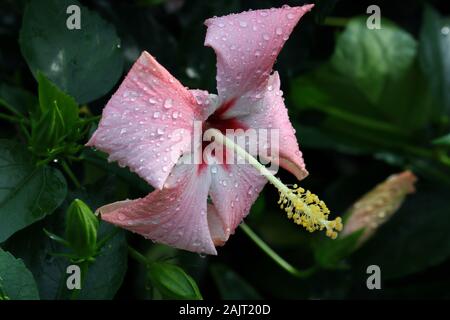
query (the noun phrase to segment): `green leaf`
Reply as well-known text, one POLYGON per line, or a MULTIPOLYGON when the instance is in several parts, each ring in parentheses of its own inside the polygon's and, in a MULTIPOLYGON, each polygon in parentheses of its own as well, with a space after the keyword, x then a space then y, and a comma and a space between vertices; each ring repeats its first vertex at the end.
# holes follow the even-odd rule
POLYGON ((64 127, 66 132, 69 132, 74 127, 78 120, 78 106, 74 98, 73 98, 62 91, 43 74, 38 71, 37 79, 38 81, 39 103, 41 113, 45 113, 51 110, 56 110, 58 117, 62 118, 61 122, 64 127))
POLYGON ((317 263, 322 267, 328 269, 336 269, 341 268, 347 265, 342 261, 353 252, 357 247, 357 242, 359 238, 362 234, 364 230, 359 230, 345 237, 336 239, 337 240, 324 239, 320 241, 314 243, 314 255, 317 263))
POLYGON ((4 241, 17 231, 39 220, 52 213, 62 202, 66 196, 67 188, 65 179, 59 171, 48 166, 37 167, 32 161, 32 155, 21 145, 15 142, 8 140, 0 140, 0 179, 1 183, 0 194, 0 242, 4 241))
POLYGON ((384 20, 382 30, 369 30, 366 25, 366 19, 356 18, 350 20, 344 32, 339 35, 334 53, 330 61, 309 74, 299 77, 293 81, 291 97, 300 110, 318 113, 323 117, 315 120, 322 129, 321 135, 332 136, 336 147, 340 144, 366 152, 372 152, 381 148, 398 151, 406 144, 414 140, 416 131, 425 128, 435 114, 430 93, 426 88, 426 84, 416 62, 416 43, 412 36, 388 21, 384 20))
POLYGON ((345 30, 338 38, 335 51, 331 59, 331 64, 338 73, 353 81, 354 85, 358 87, 362 93, 364 93, 371 103, 376 103, 381 98, 387 79, 397 77, 403 74, 412 64, 415 58, 417 46, 416 42, 412 36, 385 19, 382 21, 383 25, 382 29, 368 29, 366 23, 366 17, 351 19, 345 30))
POLYGON ((193 299, 197 300, 202 299, 200 292, 197 285, 194 280, 179 267, 170 263, 162 262, 152 262, 149 266, 149 270, 148 272, 149 278, 154 287, 161 293, 164 298, 171 299, 193 299))
POLYGON ((96 99, 107 93, 114 85, 122 74, 123 62, 120 46, 120 41, 113 26, 106 22, 96 13, 91 11, 74 0, 31 0, 26 7, 19 39, 22 53, 36 78, 39 69, 63 90, 73 96, 80 103, 85 103, 96 99), (80 7, 81 29, 75 29, 71 30, 67 28, 66 22, 70 15, 65 12, 70 5, 76 5, 80 7))
POLYGON ((37 105, 37 98, 27 91, 17 87, 10 86, 6 84, 0 84, 0 105, 4 106, 8 110, 18 116, 27 116, 28 112, 33 112, 37 105))
POLYGON ((39 300, 39 295, 35 281, 31 272, 27 269, 22 260, 14 258, 14 256, 0 248, 0 296, 2 293, 5 298, 13 300, 39 300))
POLYGON ((448 231, 450 227, 450 212, 449 189, 426 184, 419 184, 415 195, 410 196, 391 220, 381 227, 373 237, 361 248, 354 254, 352 264, 363 269, 372 264, 380 266, 383 279, 397 278, 412 274, 443 262, 450 257, 450 235, 448 231))
POLYGON ((66 145, 63 142, 69 143, 77 140, 81 137, 80 122, 78 114, 78 106, 75 100, 71 97, 63 92, 50 81, 40 72, 38 72, 39 96, 39 112, 34 115, 32 121, 32 132, 30 142, 32 150, 37 154, 45 157, 55 149, 64 147, 66 145))
POLYGON ((439 105, 441 110, 446 110, 447 114, 450 114, 450 35, 444 33, 450 26, 450 18, 444 18, 440 16, 438 12, 431 7, 427 5, 424 10, 423 25, 420 33, 419 56, 422 69, 427 77, 431 90, 439 105))
POLYGON ((215 264, 211 266, 211 273, 214 280, 219 290, 222 299, 229 300, 255 300, 262 299, 261 295, 246 281, 237 274, 232 270, 225 265, 221 264, 215 264))
POLYGON ((448 134, 447 134, 434 140, 433 139, 433 144, 439 145, 450 146, 450 133, 448 134))

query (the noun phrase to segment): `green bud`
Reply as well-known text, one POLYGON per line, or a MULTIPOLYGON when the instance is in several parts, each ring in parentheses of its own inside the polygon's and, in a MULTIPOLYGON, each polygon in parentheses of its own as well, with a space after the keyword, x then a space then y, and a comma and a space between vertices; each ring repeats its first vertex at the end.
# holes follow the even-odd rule
POLYGON ((152 284, 161 294, 164 298, 173 299, 191 299, 200 300, 202 297, 195 281, 178 266, 164 262, 152 262, 149 266, 148 275, 152 284))
POLYGON ((68 208, 66 222, 66 239, 74 252, 79 258, 88 258, 94 256, 97 250, 97 235, 99 224, 98 219, 87 205, 82 201, 78 199, 75 199, 68 208))

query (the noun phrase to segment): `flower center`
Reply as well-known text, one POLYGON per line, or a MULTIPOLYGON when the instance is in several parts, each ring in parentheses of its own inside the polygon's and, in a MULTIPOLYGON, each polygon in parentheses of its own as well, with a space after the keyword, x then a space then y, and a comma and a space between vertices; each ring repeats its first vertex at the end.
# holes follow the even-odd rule
POLYGON ((299 187, 295 183, 291 189, 284 184, 256 159, 242 148, 224 135, 219 130, 211 128, 204 133, 210 138, 214 136, 214 141, 221 144, 230 149, 235 151, 237 155, 241 157, 258 170, 262 175, 266 177, 271 184, 277 188, 280 196, 278 203, 281 209, 284 209, 289 219, 293 219, 294 223, 301 225, 309 231, 312 232, 316 230, 326 230, 326 235, 333 239, 337 238, 337 232, 342 230, 342 219, 338 217, 331 221, 328 218, 330 212, 325 203, 319 199, 316 195, 299 187))

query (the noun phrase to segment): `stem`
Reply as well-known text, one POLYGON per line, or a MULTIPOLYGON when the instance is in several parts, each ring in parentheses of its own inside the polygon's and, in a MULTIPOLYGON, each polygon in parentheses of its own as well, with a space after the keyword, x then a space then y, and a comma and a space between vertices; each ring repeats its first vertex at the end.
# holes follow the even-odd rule
POLYGON ((128 246, 128 252, 131 257, 140 263, 141 263, 147 266, 149 265, 149 262, 147 258, 135 249, 130 246, 128 246))
POLYGON ((21 123, 22 121, 22 119, 15 116, 8 115, 6 114, 0 113, 0 119, 2 119, 15 123, 21 123))
POLYGON ((81 287, 78 291, 78 289, 74 290, 70 296, 70 300, 77 300, 81 291, 83 287, 87 272, 88 272, 89 268, 89 263, 88 261, 84 261, 78 264, 80 268, 81 275, 80 284, 81 282, 81 287))
POLYGON ((277 264, 286 271, 292 275, 298 278, 306 278, 310 276, 317 271, 317 267, 312 267, 308 269, 302 270, 297 269, 279 255, 262 240, 249 226, 243 223, 239 226, 251 240, 272 259, 277 264))
POLYGON ((61 160, 61 165, 64 170, 69 177, 72 181, 76 187, 77 188, 81 188, 81 184, 80 183, 73 172, 68 165, 65 160, 61 160))
POLYGON ((322 24, 327 26, 338 27, 346 27, 349 21, 349 19, 348 18, 336 17, 326 17, 322 24))

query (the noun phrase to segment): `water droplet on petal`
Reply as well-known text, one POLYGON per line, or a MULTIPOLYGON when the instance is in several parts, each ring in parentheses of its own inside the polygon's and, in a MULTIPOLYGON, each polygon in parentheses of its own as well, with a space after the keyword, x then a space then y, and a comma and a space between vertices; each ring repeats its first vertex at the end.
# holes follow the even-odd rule
POLYGON ((153 115, 153 118, 157 119, 158 117, 159 119, 160 113, 159 111, 155 111, 153 115))
POLYGON ((281 27, 277 27, 279 28, 276 28, 276 34, 278 35, 282 35, 283 33, 283 31, 281 27))
POLYGON ((240 21, 239 25, 244 28, 247 27, 248 23, 247 25, 247 22, 243 21, 240 21))
POLYGON ((288 19, 291 20, 295 17, 293 13, 288 13, 287 16, 288 19))
POLYGON ((149 103, 154 104, 156 103, 156 100, 152 98, 150 98, 148 99, 149 103))
POLYGON ((213 166, 212 168, 211 166, 211 172, 214 174, 218 173, 217 172, 217 167, 213 166))
POLYGON ((168 109, 172 107, 173 105, 173 100, 169 98, 167 99, 166 99, 163 106, 164 106, 164 108, 168 109))
POLYGON ((270 36, 268 34, 264 34, 263 37, 263 39, 267 41, 270 40, 270 36))

